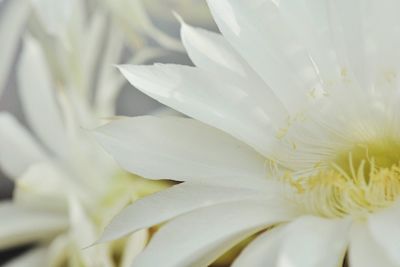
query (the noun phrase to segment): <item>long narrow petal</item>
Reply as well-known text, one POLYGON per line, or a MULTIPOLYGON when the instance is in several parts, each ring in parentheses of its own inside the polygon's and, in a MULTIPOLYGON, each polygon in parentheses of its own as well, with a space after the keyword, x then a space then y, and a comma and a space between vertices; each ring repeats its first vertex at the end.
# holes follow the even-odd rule
POLYGON ((393 267, 398 266, 398 264, 393 264, 385 253, 384 249, 375 241, 371 234, 371 232, 368 228, 366 224, 360 224, 356 223, 352 228, 351 233, 351 238, 349 250, 349 261, 351 267, 374 267, 378 266, 393 267))
POLYGON ((96 238, 96 228, 93 222, 87 213, 82 205, 76 197, 70 196, 69 200, 70 226, 70 235, 72 247, 71 245, 71 253, 76 254, 84 266, 100 266, 109 267, 113 266, 111 263, 111 256, 109 252, 109 249, 105 244, 94 247, 86 248, 86 247, 94 242, 96 238))
POLYGON ((233 267, 242 267, 249 266, 256 267, 269 266, 284 267, 288 266, 305 267, 335 267, 340 265, 343 260, 345 254, 347 243, 347 238, 349 227, 349 222, 342 220, 331 220, 308 216, 300 218, 289 224, 267 232, 261 235, 246 248, 235 262, 233 267))
POLYGON ((201 209, 178 218, 168 223, 155 235, 145 251, 134 262, 133 266, 147 267, 148 266, 182 267, 187 266, 207 266, 219 256, 241 240, 268 226, 289 218, 293 215, 291 211, 286 210, 282 207, 266 205, 264 201, 258 202, 253 200, 219 205, 209 208, 201 209))
MULTIPOLYGON (((182 214, 198 209, 213 205, 247 199, 252 199, 265 197, 266 192, 258 191, 254 189, 244 189, 187 182, 172 187, 139 200, 126 208, 118 215, 117 215, 106 229, 102 237, 101 241, 107 241, 116 239, 132 232, 158 224, 182 214)), ((271 192, 274 189, 270 188, 271 192)))
POLYGON ((41 22, 46 29, 47 33, 62 37, 59 34, 66 31, 68 24, 73 16, 74 7, 75 1, 71 0, 62 0, 57 2, 49 0, 31 0, 32 4, 36 11, 41 22))
POLYGON ((208 71, 212 73, 223 73, 228 76, 230 80, 235 81, 239 84, 247 83, 246 91, 248 95, 258 101, 259 108, 263 110, 269 117, 274 124, 279 125, 288 115, 286 110, 276 95, 242 58, 237 53, 223 36, 203 29, 192 27, 182 22, 181 32, 182 40, 189 56, 195 65, 200 68, 208 71))
POLYGON ((20 36, 28 16, 29 6, 24 0, 13 0, 3 4, 4 7, 1 13, 2 15, 0 18, 0 38, 1 42, 0 57, 0 96, 1 96, 13 66, 13 61, 16 55, 19 46, 20 36))
POLYGON ((62 230, 67 226, 67 218, 61 214, 37 210, 33 210, 18 206, 8 202, 2 202, 0 205, 0 212, 1 216, 0 225, 0 249, 14 246, 31 242, 45 239, 50 237, 62 230))
POLYGON ((142 230, 135 233, 130 236, 129 237, 123 249, 124 249, 122 256, 121 262, 119 267, 131 267, 132 263, 137 256, 138 255, 142 252, 148 242, 149 238, 149 232, 146 228, 146 230, 142 230))
POLYGON ((19 91, 25 114, 31 126, 40 138, 52 151, 58 155, 63 155, 66 150, 66 139, 59 107, 55 98, 55 88, 53 88, 52 82, 44 56, 37 41, 30 37, 25 37, 24 48, 21 56, 18 73, 18 77, 19 91))
POLYGON ((30 165, 46 160, 46 154, 39 146, 30 134, 11 114, 1 112, 0 115, 0 165, 3 171, 12 178, 15 178, 21 175, 30 165))
POLYGON ((271 151, 271 144, 275 140, 266 136, 275 136, 277 128, 272 122, 270 116, 267 112, 265 106, 270 102, 263 102, 258 100, 267 100, 266 94, 255 94, 247 88, 253 86, 244 79, 232 79, 232 76, 224 73, 213 73, 207 70, 187 66, 158 64, 151 66, 136 66, 130 65, 120 66, 120 70, 130 83, 146 94, 164 104, 198 120, 222 130, 247 143, 260 152, 266 154, 271 151))
POLYGON ((193 180, 210 177, 228 176, 241 177, 265 177, 265 159, 249 147, 220 131, 191 119, 174 117, 155 117, 145 116, 118 120, 98 129, 96 133, 97 139, 125 170, 152 179, 193 180))

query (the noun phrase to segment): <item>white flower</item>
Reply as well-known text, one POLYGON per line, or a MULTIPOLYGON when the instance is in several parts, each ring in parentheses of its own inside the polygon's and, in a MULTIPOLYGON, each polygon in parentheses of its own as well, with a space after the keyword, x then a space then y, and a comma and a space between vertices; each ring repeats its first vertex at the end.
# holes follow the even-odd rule
POLYGON ((96 267, 101 266, 129 266, 132 260, 147 242, 149 235, 147 229, 120 241, 87 249, 82 249, 94 243, 104 227, 115 214, 128 204, 140 197, 165 187, 164 183, 151 183, 122 171, 106 153, 94 141, 88 130, 102 124, 104 117, 114 115, 114 104, 115 96, 122 84, 121 80, 113 70, 112 63, 117 62, 123 48, 122 39, 115 36, 119 33, 110 33, 111 40, 102 45, 105 50, 95 49, 104 37, 99 33, 104 30, 105 24, 97 24, 98 20, 89 27, 83 27, 75 30, 69 23, 69 31, 58 32, 59 36, 55 38, 38 25, 32 25, 32 35, 25 35, 20 60, 17 67, 18 75, 18 89, 27 122, 32 129, 33 135, 12 116, 5 112, 0 113, 0 163, 2 170, 15 180, 16 187, 14 191, 13 201, 0 202, 0 249, 8 248, 22 244, 37 243, 37 247, 11 262, 8 266, 72 266, 96 267), (102 75, 98 80, 96 73, 102 75))
POLYGON ((400 192, 399 50, 400 34, 398 27, 400 2, 395 0, 379 1, 280 0, 209 0, 208 3, 223 36, 186 25, 181 26, 183 43, 196 67, 173 65, 135 66, 120 66, 121 71, 134 86, 159 101, 193 118, 172 118, 140 117, 116 121, 97 130, 97 139, 125 169, 151 179, 169 178, 183 183, 136 202, 121 213, 105 231, 103 242, 169 220, 154 237, 145 251, 138 257, 133 266, 147 267, 154 266, 206 266, 241 240, 258 233, 257 238, 247 246, 234 263, 235 267, 274 266, 283 267, 340 266, 347 252, 349 267, 400 266, 399 246, 400 242, 400 210, 398 199, 400 192))
MULTIPOLYGON (((167 2, 163 0, 63 0, 56 1, 50 0, 3 0, 1 3, 2 11, 0 15, 0 38, 2 42, 0 53, 0 96, 9 78, 18 50, 21 37, 26 29, 30 32, 39 33, 46 36, 48 42, 64 42, 64 50, 72 49, 74 45, 74 38, 86 38, 89 42, 83 44, 94 50, 101 50, 103 41, 90 44, 90 40, 103 33, 105 23, 109 26, 110 36, 107 36, 107 41, 111 43, 116 39, 123 39, 134 54, 132 61, 137 64, 173 51, 178 52, 183 52, 182 46, 178 40, 158 27, 153 18, 162 15, 172 17, 172 10, 180 12, 201 24, 208 24, 211 20, 204 1, 191 0, 167 2), (95 14, 91 25, 86 25, 87 14, 95 14), (75 36, 87 32, 89 26, 91 34, 83 36, 75 36), (68 31, 72 31, 73 36, 69 36, 68 31), (56 40, 51 39, 56 36, 56 40)), ((69 53, 62 50, 55 53, 65 58, 69 53)), ((89 64, 90 60, 86 59, 89 64)))

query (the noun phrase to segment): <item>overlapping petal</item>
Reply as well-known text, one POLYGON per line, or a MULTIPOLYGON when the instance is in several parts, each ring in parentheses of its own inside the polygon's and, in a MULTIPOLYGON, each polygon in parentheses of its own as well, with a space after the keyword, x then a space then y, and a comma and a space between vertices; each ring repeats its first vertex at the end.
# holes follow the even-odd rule
POLYGON ((234 263, 232 267, 241 267, 250 266, 254 267, 269 266, 284 267, 288 266, 305 267, 318 267, 320 266, 333 267, 339 266, 343 260, 347 246, 347 237, 350 224, 349 221, 324 219, 318 217, 304 216, 287 225, 278 227, 261 235, 246 248, 234 263))
POLYGON ((53 86, 51 77, 40 46, 37 41, 30 37, 26 37, 18 71, 18 77, 19 91, 24 110, 30 125, 41 140, 51 151, 57 155, 65 155, 67 149, 66 138, 64 129, 62 116, 55 96, 56 92, 53 86))
POLYGON ((256 200, 250 200, 218 205, 199 210, 180 217, 168 223, 159 230, 143 253, 134 261, 133 266, 143 267, 152 266, 178 267, 191 266, 207 266, 231 247, 241 240, 272 224, 289 219, 293 216, 293 211, 279 205, 269 204, 264 201, 256 200))
POLYGON ((66 216, 62 214, 40 210, 36 210, 23 207, 7 202, 2 202, 0 205, 0 212, 2 220, 0 222, 0 248, 4 248, 23 244, 46 239, 56 234, 65 229, 68 223, 66 216))
POLYGON ((118 120, 98 129, 96 133, 97 139, 124 169, 150 179, 169 179, 181 181, 193 180, 210 177, 228 176, 241 177, 265 177, 265 159, 251 148, 222 132, 192 119, 175 117, 157 117, 145 116, 118 120))
POLYGON ((252 146, 258 151, 264 154, 270 153, 274 139, 266 136, 273 136, 277 129, 274 125, 265 107, 272 100, 268 98, 268 91, 262 92, 262 88, 251 90, 247 89, 253 86, 252 82, 248 83, 243 79, 233 79, 231 75, 224 73, 213 73, 207 70, 187 66, 158 64, 153 66, 120 66, 121 71, 131 84, 158 101, 187 115, 224 131, 252 146), (263 103, 259 100, 269 101, 263 103))
MULTIPOLYGON (((225 179, 227 186, 219 185, 207 184, 207 182, 188 182, 174 186, 170 188, 139 200, 126 208, 114 218, 110 225, 106 229, 102 237, 101 241, 105 241, 112 240, 147 227, 150 227, 191 211, 224 203, 235 202, 242 200, 257 199, 264 199, 262 200, 272 199, 272 192, 279 191, 278 184, 267 183, 257 188, 234 187, 229 184, 229 179, 225 179), (267 187, 269 185, 268 189, 271 194, 270 195, 264 190, 263 186, 267 187)), ((247 182, 243 180, 242 184, 247 182)), ((278 201, 274 198, 273 201, 278 201)))
POLYGON ((374 239, 371 234, 371 232, 366 224, 358 223, 354 225, 351 231, 351 239, 349 249, 349 263, 351 267, 373 267, 377 266, 394 267, 399 265, 391 261, 388 256, 382 248, 374 239))

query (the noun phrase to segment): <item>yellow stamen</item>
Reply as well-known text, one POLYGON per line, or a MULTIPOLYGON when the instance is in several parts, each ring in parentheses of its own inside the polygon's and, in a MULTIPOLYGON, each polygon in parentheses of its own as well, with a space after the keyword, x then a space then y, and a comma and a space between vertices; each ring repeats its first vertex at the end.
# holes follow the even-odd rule
POLYGON ((361 146, 356 146, 351 152, 339 154, 335 161, 330 162, 327 166, 318 169, 314 174, 304 177, 295 177, 292 175, 285 175, 284 180, 288 182, 295 191, 295 195, 294 200, 306 210, 311 213, 326 217, 339 217, 350 216, 362 218, 368 214, 390 206, 400 195, 400 170, 399 153, 400 147, 398 143, 387 140, 383 142, 371 143, 361 146))

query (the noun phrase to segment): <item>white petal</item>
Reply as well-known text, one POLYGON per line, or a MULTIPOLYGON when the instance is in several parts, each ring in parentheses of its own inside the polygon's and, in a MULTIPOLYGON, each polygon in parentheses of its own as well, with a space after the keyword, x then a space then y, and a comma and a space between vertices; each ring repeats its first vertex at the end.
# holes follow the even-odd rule
POLYGON ((259 106, 264 112, 270 116, 271 121, 278 125, 281 121, 287 117, 287 112, 283 105, 273 92, 242 58, 236 52, 222 35, 198 28, 192 27, 182 22, 181 33, 183 43, 190 58, 196 66, 211 73, 215 73, 227 75, 231 81, 237 81, 238 84, 246 84, 246 91, 249 97, 255 98, 252 101, 258 101, 259 106))
POLYGON ((283 207, 272 207, 262 201, 243 201, 234 203, 224 204, 202 209, 182 216, 170 222, 160 229, 152 239, 150 243, 143 253, 135 260, 133 266, 143 267, 152 266, 177 267, 194 266, 207 266, 219 256, 241 240, 268 226, 289 218, 294 215, 283 207))
POLYGON ((13 0, 3 4, 2 9, 0 20, 0 39, 2 43, 0 51, 0 97, 3 90, 6 85, 11 69, 13 66, 14 57, 16 56, 17 50, 19 46, 20 36, 24 26, 27 19, 29 7, 25 0, 13 0))
MULTIPOLYGON (((82 65, 82 71, 81 75, 85 75, 88 82, 87 87, 92 88, 96 88, 97 84, 97 76, 102 74, 96 73, 101 66, 111 69, 111 64, 103 61, 103 56, 106 56, 106 51, 102 51, 103 46, 99 44, 105 39, 107 24, 107 17, 103 12, 98 11, 93 14, 91 18, 90 23, 88 26, 88 30, 83 32, 83 36, 81 37, 80 44, 82 47, 82 51, 76 51, 79 55, 79 52, 82 53, 81 63, 82 65)), ((118 38, 115 38, 115 35, 111 35, 107 37, 112 39, 116 42, 118 42, 118 38)), ((121 50, 113 52, 119 54, 120 56, 121 50)), ((113 64, 117 63, 119 61, 114 61, 113 64)), ((86 92, 89 94, 92 92, 86 92)))
POLYGON ((68 251, 70 244, 70 240, 68 237, 68 233, 64 233, 57 236, 57 237, 53 238, 47 248, 47 253, 46 258, 48 267, 56 267, 61 266, 68 255, 68 251))
POLYGON ((97 139, 124 169, 150 179, 194 180, 203 178, 224 176, 243 177, 265 177, 264 158, 250 148, 226 134, 192 119, 173 117, 155 117, 145 116, 118 120, 98 129, 96 133, 97 139))
POLYGON ((238 267, 249 266, 256 267, 273 266, 277 267, 277 261, 281 244, 282 244, 285 233, 285 226, 278 226, 262 234, 253 241, 245 248, 234 262, 232 267, 238 267))
POLYGON ((312 89, 320 86, 316 70, 307 52, 301 44, 297 40, 295 35, 284 21, 276 5, 276 1, 264 0, 245 0, 231 1, 227 0, 213 1, 207 1, 207 2, 222 33, 237 51, 272 89, 279 97, 289 111, 293 113, 299 112, 303 105, 307 103, 307 98, 309 93, 312 89))
POLYGON ((31 250, 3 265, 1 266, 4 267, 42 267, 46 265, 46 259, 47 253, 46 248, 37 248, 31 250))
POLYGON ((97 89, 95 97, 95 105, 97 113, 100 117, 107 117, 115 115, 115 104, 118 94, 122 88, 123 82, 120 81, 123 79, 115 67, 111 67, 112 65, 118 63, 124 46, 124 36, 119 27, 111 27, 108 33, 112 36, 107 41, 105 50, 103 51, 102 62, 99 67, 98 74, 97 89))
POLYGON ((284 267, 318 267, 322 266, 331 267, 338 267, 343 261, 347 244, 347 238, 349 227, 349 222, 342 220, 324 219, 316 217, 302 217, 289 224, 267 232, 259 237, 246 248, 235 262, 233 266, 238 267, 250 266, 255 267, 269 266, 284 267))
MULTIPOLYGON (((169 65, 158 64, 151 66, 136 66, 130 65, 120 66, 120 70, 130 83, 146 94, 162 103, 187 115, 222 130, 247 143, 260 152, 268 154, 275 139, 266 137, 275 135, 276 129, 270 117, 269 106, 268 91, 262 92, 261 88, 251 90, 247 88, 254 85, 245 79, 235 78, 222 72, 214 73, 203 69, 179 65, 169 65)), ((278 110, 276 116, 286 117, 284 113, 278 110)))
POLYGON ((148 230, 141 230, 131 235, 126 242, 122 256, 120 267, 131 267, 133 261, 137 256, 140 252, 142 252, 148 242, 149 238, 149 235, 148 230))
POLYGON ((372 78, 371 67, 370 63, 371 56, 368 51, 368 43, 372 40, 368 40, 367 31, 368 33, 367 27, 371 27, 366 23, 365 14, 367 11, 366 6, 368 5, 367 1, 358 0, 349 2, 344 0, 339 0, 330 5, 330 9, 329 16, 331 20, 332 32, 336 42, 339 43, 337 47, 337 52, 342 59, 348 64, 350 74, 357 79, 357 81, 362 88, 370 88, 371 84, 369 79, 372 78))
POLYGON ((244 189, 186 182, 138 200, 133 204, 124 209, 121 213, 114 218, 110 225, 106 228, 101 241, 107 241, 116 239, 132 232, 158 224, 182 214, 201 208, 218 204, 246 199, 253 199, 265 197, 266 193, 252 189, 244 189))
POLYGON ((73 14, 73 9, 75 1, 71 0, 61 0, 56 2, 51 0, 31 0, 38 14, 42 24, 46 27, 47 31, 51 34, 56 35, 60 34, 60 32, 64 32, 67 30, 67 26, 73 14))
POLYGON ((318 74, 325 84, 328 84, 337 81, 341 78, 341 71, 344 66, 336 54, 337 52, 337 48, 333 39, 331 28, 331 24, 329 10, 329 0, 311 0, 289 1, 279 1, 278 8, 280 13, 284 19, 291 28, 295 32, 299 42, 306 48, 310 58, 312 58, 316 68, 318 69, 318 74))
POLYGON ((31 126, 41 139, 52 151, 58 155, 63 155, 66 150, 66 138, 63 127, 61 114, 55 98, 56 91, 53 87, 47 65, 39 44, 32 37, 25 37, 24 48, 21 57, 18 72, 19 91, 25 114, 31 126))
POLYGON ((3 171, 12 178, 18 177, 32 164, 46 160, 46 156, 45 154, 27 130, 10 114, 1 112, 0 115, 0 164, 3 171))
POLYGON ((68 220, 61 214, 37 210, 29 209, 6 202, 2 202, 0 205, 0 215, 2 219, 0 221, 0 249, 14 246, 48 238, 56 234, 67 226, 68 220))
POLYGON ((399 223, 400 215, 400 211, 399 207, 394 207, 371 215, 368 220, 368 228, 372 237, 376 242, 385 252, 392 261, 398 265, 400 265, 400 257, 399 253, 400 245, 400 227, 399 223))
POLYGON ((45 208, 49 210, 62 211, 66 212, 67 208, 68 194, 74 193, 84 197, 87 193, 85 192, 81 192, 81 188, 77 188, 72 182, 70 178, 63 173, 55 166, 47 162, 32 165, 27 170, 16 182, 16 187, 14 191, 14 201, 20 204, 34 208, 45 208), (63 190, 59 191, 61 187, 63 190))
POLYGON ((366 224, 362 223, 357 223, 352 227, 351 234, 351 238, 349 250, 349 261, 351 267, 373 267, 380 266, 391 267, 400 266, 391 262, 385 253, 383 248, 377 243, 371 235, 371 233, 366 224))
POLYGON ((97 266, 112 267, 111 255, 108 246, 104 244, 88 248, 88 246, 94 242, 97 236, 96 231, 96 226, 93 220, 89 216, 89 215, 77 198, 71 195, 69 199, 70 227, 70 246, 72 257, 77 257, 77 267, 81 264, 84 266, 97 266))

